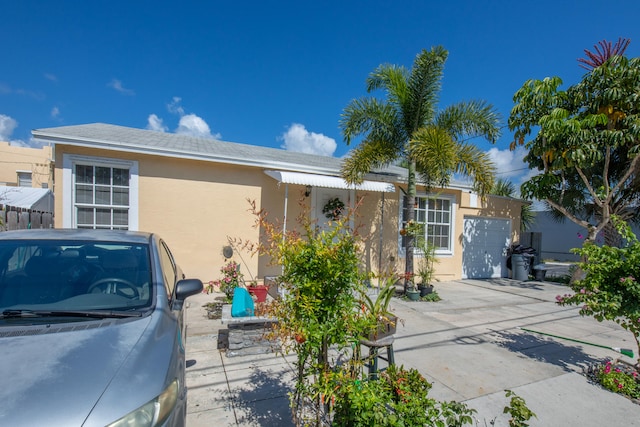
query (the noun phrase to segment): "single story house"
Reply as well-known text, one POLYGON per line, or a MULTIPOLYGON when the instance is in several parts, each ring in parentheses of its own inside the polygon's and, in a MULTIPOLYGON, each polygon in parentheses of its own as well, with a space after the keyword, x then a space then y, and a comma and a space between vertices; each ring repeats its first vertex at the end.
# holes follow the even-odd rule
MULTIPOLYGON (((218 278, 225 259, 223 252, 229 237, 257 242, 260 235, 246 200, 252 200, 275 221, 282 221, 288 230, 296 226, 296 219, 305 205, 320 227, 327 221, 322 209, 336 197, 348 207, 361 197, 363 201, 355 220, 363 240, 363 267, 373 273, 395 269, 398 273, 404 270, 404 252, 400 231, 403 226, 403 199, 406 189, 406 170, 397 166, 371 172, 361 186, 349 186, 340 177, 341 159, 230 142, 96 123, 34 130, 33 135, 39 142, 55 144, 55 226, 70 228, 117 228, 158 232, 174 250, 174 255, 187 275, 207 281, 218 278)), ((417 218, 426 224, 432 235, 425 236, 437 247, 436 277, 442 280, 469 278, 507 277, 505 261, 508 246, 519 238, 521 200, 494 196, 482 199, 472 192, 469 185, 453 184, 448 188, 429 193, 418 187, 417 218)), ((233 257, 242 265, 245 278, 277 275, 280 269, 264 259, 237 250, 233 257)))

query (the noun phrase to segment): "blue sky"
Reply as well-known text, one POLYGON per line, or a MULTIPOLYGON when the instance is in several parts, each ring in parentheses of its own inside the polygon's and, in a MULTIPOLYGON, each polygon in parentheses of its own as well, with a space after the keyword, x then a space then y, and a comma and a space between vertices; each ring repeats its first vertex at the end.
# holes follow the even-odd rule
MULTIPOLYGON (((4 42, 4 59, 0 74, 0 140, 31 146, 31 129, 101 122, 131 127, 196 134, 230 141, 343 157, 348 151, 338 128, 339 115, 351 99, 366 95, 364 83, 368 74, 382 62, 410 66, 419 50, 441 44, 449 51, 440 98, 440 108, 462 100, 485 99, 501 112, 506 125, 514 93, 527 79, 558 75, 568 84, 575 84, 585 72, 576 60, 600 40, 632 39, 626 55, 640 57, 640 2, 634 0, 582 1, 340 1, 179 1, 3 1, 0 37, 4 42)), ((519 184, 527 172, 521 161, 524 151, 509 152, 510 133, 507 128, 495 146, 476 139, 477 145, 490 152, 502 176, 519 184)))

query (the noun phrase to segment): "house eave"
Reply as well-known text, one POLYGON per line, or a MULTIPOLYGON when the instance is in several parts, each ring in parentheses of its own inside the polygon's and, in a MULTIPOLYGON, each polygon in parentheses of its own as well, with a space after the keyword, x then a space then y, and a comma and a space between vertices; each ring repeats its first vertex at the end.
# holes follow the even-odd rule
POLYGON ((332 173, 339 174, 339 169, 333 168, 316 167, 307 165, 302 165, 289 162, 278 162, 246 159, 228 156, 214 155, 198 152, 191 152, 182 150, 142 147, 125 143, 86 138, 67 138, 34 131, 32 133, 35 139, 40 142, 75 146, 80 147, 105 150, 166 157, 183 159, 204 161, 234 165, 263 168, 272 169, 278 169, 296 172, 321 173, 332 173))

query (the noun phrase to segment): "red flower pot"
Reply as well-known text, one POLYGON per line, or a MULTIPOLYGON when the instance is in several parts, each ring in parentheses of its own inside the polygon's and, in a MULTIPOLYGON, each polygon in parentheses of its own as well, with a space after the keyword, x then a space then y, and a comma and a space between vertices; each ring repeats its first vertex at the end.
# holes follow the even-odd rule
POLYGON ((265 302, 266 300, 268 288, 267 286, 252 286, 254 287, 249 287, 248 290, 250 294, 255 296, 257 300, 257 302, 265 302))

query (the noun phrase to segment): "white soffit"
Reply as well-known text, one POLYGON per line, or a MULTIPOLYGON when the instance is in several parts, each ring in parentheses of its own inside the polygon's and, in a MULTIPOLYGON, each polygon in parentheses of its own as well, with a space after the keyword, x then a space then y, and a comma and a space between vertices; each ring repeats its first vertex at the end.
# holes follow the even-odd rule
POLYGON ((393 184, 383 182, 371 181, 364 181, 360 184, 354 185, 349 184, 343 179, 339 177, 306 173, 270 170, 265 170, 266 174, 281 183, 301 185, 308 185, 314 187, 319 187, 345 189, 353 189, 365 191, 384 192, 395 192, 395 188, 393 184))

